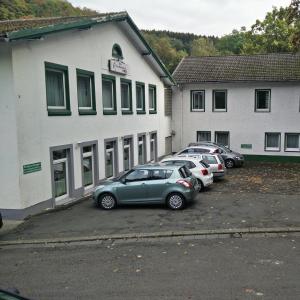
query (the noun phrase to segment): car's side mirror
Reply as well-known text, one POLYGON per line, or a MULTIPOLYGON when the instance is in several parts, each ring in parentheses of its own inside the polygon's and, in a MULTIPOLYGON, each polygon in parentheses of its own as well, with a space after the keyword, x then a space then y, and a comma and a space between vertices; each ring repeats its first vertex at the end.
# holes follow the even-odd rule
POLYGON ((121 183, 126 184, 126 178, 124 176, 121 180, 121 183))

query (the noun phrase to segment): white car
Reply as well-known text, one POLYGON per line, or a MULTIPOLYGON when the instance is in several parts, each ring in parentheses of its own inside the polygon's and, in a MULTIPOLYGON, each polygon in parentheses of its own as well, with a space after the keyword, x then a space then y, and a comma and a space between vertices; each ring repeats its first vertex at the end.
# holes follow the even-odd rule
POLYGON ((203 190, 203 188, 208 186, 212 184, 213 182, 213 175, 210 166, 202 162, 201 162, 199 158, 187 157, 174 156, 172 157, 166 158, 160 161, 160 163, 162 163, 166 165, 180 165, 185 164, 196 178, 198 179, 199 185, 200 186, 199 191, 203 190))
POLYGON ((209 165, 214 178, 221 178, 225 176, 226 174, 226 167, 223 159, 221 155, 219 154, 211 154, 207 153, 199 154, 193 154, 189 153, 187 154, 181 154, 176 156, 176 157, 185 158, 192 158, 197 159, 204 163, 209 165))

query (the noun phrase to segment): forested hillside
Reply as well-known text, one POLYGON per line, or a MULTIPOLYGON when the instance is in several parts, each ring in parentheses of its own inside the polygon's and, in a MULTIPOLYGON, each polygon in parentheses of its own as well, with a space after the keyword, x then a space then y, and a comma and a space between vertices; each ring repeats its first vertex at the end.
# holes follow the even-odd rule
MULTIPOLYGON (((207 36, 201 36, 191 33, 183 33, 167 31, 153 30, 144 30, 142 31, 146 39, 162 60, 170 71, 173 72, 175 68, 183 57, 189 55, 195 56, 214 55, 243 54, 252 54, 276 52, 296 52, 300 51, 300 0, 292 0, 288 7, 273 8, 273 10, 267 14, 264 20, 258 20, 248 30, 244 27, 238 30, 234 30, 230 33, 221 37, 207 36)), ((85 8, 79 8, 64 0, 0 0, 0 20, 23 18, 45 17, 68 16, 93 15, 97 14, 98 12, 85 8)))

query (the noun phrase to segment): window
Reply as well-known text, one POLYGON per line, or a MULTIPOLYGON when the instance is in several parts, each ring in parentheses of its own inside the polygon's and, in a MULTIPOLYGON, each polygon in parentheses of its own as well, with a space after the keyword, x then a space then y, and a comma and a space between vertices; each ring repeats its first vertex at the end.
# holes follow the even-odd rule
POLYGON ((210 155, 209 156, 203 155, 203 161, 209 165, 214 164, 218 164, 218 162, 216 158, 214 156, 210 155))
POLYGON ((150 174, 149 170, 145 170, 137 169, 138 170, 134 170, 131 172, 126 177, 126 181, 131 181, 129 182, 138 181, 143 181, 148 179, 150 174))
POLYGON ((145 114, 145 87, 144 83, 137 82, 136 85, 136 104, 137 114, 145 114))
POLYGON ((138 136, 138 163, 141 164, 145 164, 146 162, 146 137, 145 135, 142 135, 138 136))
POLYGON ((280 138, 281 134, 279 133, 265 133, 265 151, 280 151, 280 138))
POLYGON ((102 75, 102 92, 103 110, 103 114, 117 114, 116 101, 116 90, 115 77, 110 75, 102 75))
POLYGON ((78 104, 79 114, 82 115, 95 115, 96 113, 95 93, 94 74, 93 72, 86 71, 78 69, 77 70, 77 88, 78 104))
POLYGON ((130 80, 122 79, 121 80, 121 102, 122 114, 132 114, 132 85, 130 80))
POLYGON ((83 170, 83 183, 84 187, 92 186, 94 181, 93 176, 93 147, 91 146, 85 146, 87 147, 83 147, 83 170))
POLYGON ((213 93, 213 111, 216 112, 226 112, 227 110, 227 90, 214 90, 213 93))
POLYGON ((126 171, 127 171, 133 167, 133 153, 132 142, 132 138, 124 138, 123 141, 123 170, 126 171))
POLYGON ((112 50, 112 57, 119 59, 123 59, 122 49, 121 48, 118 44, 114 44, 112 50))
POLYGON ((51 116, 67 115, 71 115, 70 106, 69 89, 68 68, 69 67, 45 62, 45 68, 46 90, 46 94, 48 115, 51 116))
POLYGON ((153 169, 152 174, 150 179, 153 180, 162 180, 170 178, 171 174, 172 176, 173 171, 171 170, 157 169, 159 170, 154 170, 153 169))
POLYGON ((211 132, 209 131, 197 131, 197 142, 206 141, 211 141, 211 132))
POLYGON ((153 162, 157 161, 157 134, 155 133, 150 133, 150 161, 153 162))
POLYGON ((300 151, 300 133, 286 133, 285 136, 285 151, 298 152, 300 151))
POLYGON ((228 132, 218 131, 220 132, 215 132, 215 142, 222 145, 226 147, 229 147, 229 132, 228 132))
POLYGON ((149 85, 149 113, 152 114, 156 114, 157 112, 157 101, 156 96, 157 98, 156 91, 156 86, 154 85, 149 85))
POLYGON ((54 195, 57 200, 59 200, 68 196, 69 190, 69 184, 68 163, 68 159, 67 150, 65 149, 61 150, 53 151, 53 165, 54 187, 54 195))
POLYGON ((204 90, 201 90, 197 91, 191 91, 191 111, 205 112, 205 92, 204 90))
POLYGON ((269 112, 270 110, 271 94, 271 90, 255 90, 255 111, 260 112, 269 112))
POLYGON ((116 176, 118 172, 117 161, 117 142, 115 141, 106 141, 105 144, 105 174, 106 178, 108 178, 116 176))

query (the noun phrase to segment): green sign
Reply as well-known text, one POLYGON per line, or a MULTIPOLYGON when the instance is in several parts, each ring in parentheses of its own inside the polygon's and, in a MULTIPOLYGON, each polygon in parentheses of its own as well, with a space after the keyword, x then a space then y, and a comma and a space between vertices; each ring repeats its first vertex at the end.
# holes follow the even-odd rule
POLYGON ((252 149, 252 144, 241 144, 241 148, 244 149, 252 149))
POLYGON ((38 163, 26 164, 28 165, 23 165, 23 174, 27 174, 35 172, 41 171, 41 162, 36 162, 38 163))

